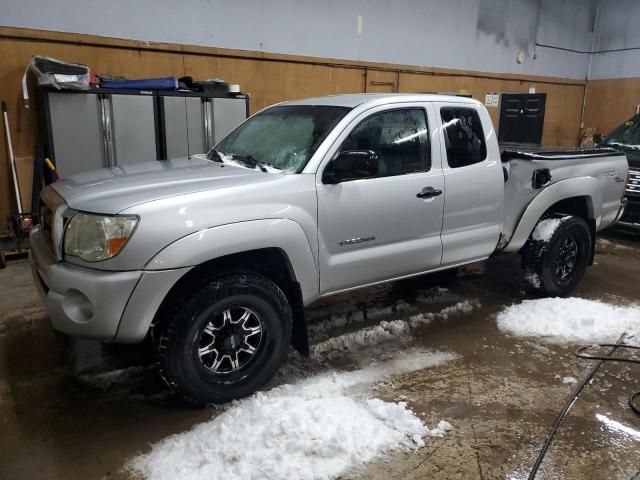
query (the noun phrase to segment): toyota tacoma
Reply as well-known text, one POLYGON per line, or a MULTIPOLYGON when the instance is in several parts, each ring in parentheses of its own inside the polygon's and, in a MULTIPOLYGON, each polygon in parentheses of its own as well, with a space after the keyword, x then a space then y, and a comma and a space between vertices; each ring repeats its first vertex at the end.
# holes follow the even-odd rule
POLYGON ((407 94, 351 94, 287 102, 264 109, 241 124, 206 154, 185 158, 86 172, 58 181, 43 189, 40 225, 30 233, 33 274, 54 328, 69 335, 123 343, 141 342, 148 337, 155 343, 161 374, 169 386, 182 398, 196 405, 223 402, 250 394, 270 379, 285 359, 290 345, 305 353, 308 349, 304 308, 322 297, 357 288, 456 267, 483 260, 498 252, 522 255, 524 280, 541 295, 565 295, 578 284, 594 257, 594 233, 615 223, 623 213, 628 164, 624 152, 607 148, 571 152, 500 150, 489 114, 479 101, 451 96, 407 94))

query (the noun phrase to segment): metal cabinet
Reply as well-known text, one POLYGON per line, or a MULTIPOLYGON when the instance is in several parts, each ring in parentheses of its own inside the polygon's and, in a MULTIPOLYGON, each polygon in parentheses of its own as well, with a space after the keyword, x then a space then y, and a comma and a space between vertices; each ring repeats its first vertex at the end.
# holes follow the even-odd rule
POLYGON ((99 168, 135 164, 148 161, 180 157, 206 151, 248 117, 248 96, 242 94, 220 98, 192 92, 129 91, 98 89, 87 91, 60 91, 46 88, 43 92, 44 129, 46 133, 45 151, 55 163, 59 175, 63 178, 78 173, 99 168))
POLYGON ((106 99, 109 103, 110 112, 109 125, 111 129, 113 149, 109 165, 128 165, 150 161, 157 158, 157 154, 154 100, 153 96, 117 94, 109 94, 106 99))
POLYGON ((213 98, 209 100, 213 103, 213 133, 214 141, 210 148, 216 144, 241 123, 245 120, 248 114, 247 107, 235 99, 229 98, 213 98))
MULTIPOLYGON (((176 96, 166 96, 159 99, 162 103, 164 111, 166 158, 173 158, 183 156, 189 152, 189 120, 186 113, 186 106, 187 98, 176 96)), ((199 105, 200 99, 194 99, 199 105)))
POLYGON ((92 95, 71 95, 52 93, 48 95, 48 133, 49 153, 55 160, 59 158, 65 160, 57 165, 58 175, 64 177, 83 171, 100 168, 106 165, 105 158, 105 137, 102 125, 104 121, 102 109, 102 100, 92 95), (55 144, 55 157, 51 152, 55 144))
POLYGON ((208 151, 225 136, 248 117, 248 97, 244 95, 229 98, 211 97, 204 94, 192 94, 182 95, 178 92, 160 92, 159 101, 162 123, 161 127, 165 148, 162 158, 175 158, 208 151))

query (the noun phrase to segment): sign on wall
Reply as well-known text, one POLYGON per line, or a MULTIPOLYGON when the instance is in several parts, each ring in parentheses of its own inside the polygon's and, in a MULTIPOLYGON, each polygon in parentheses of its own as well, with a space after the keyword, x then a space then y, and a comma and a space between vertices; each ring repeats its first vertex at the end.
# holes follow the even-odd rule
POLYGON ((485 94, 485 98, 484 105, 487 107, 498 107, 499 103, 499 98, 500 94, 498 93, 487 93, 485 94))

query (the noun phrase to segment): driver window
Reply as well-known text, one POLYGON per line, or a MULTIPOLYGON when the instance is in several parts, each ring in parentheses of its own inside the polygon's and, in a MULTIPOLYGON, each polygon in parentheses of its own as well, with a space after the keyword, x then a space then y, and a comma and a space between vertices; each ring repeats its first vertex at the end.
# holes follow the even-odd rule
POLYGON ((386 111, 375 114, 362 121, 349 135, 342 145, 340 151, 353 150, 372 150, 378 155, 378 177, 384 177, 419 172, 427 172, 430 168, 430 158, 429 139, 426 118, 424 110, 419 108, 386 111))

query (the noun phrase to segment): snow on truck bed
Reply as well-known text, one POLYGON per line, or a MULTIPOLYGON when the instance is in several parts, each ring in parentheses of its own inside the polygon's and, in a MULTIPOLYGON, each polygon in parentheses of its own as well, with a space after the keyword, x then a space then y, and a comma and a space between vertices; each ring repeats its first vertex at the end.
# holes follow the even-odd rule
POLYGON ((640 305, 618 306, 598 301, 575 298, 542 298, 544 299, 526 300, 521 303, 507 307, 496 316, 499 329, 515 336, 528 337, 536 337, 551 343, 616 343, 623 333, 627 333, 627 338, 635 337, 640 339, 640 305))
POLYGON ((154 445, 150 452, 134 459, 129 468, 147 478, 160 480, 169 479, 193 480, 219 478, 227 480, 242 479, 329 479, 363 465, 381 454, 400 449, 413 449, 424 446, 424 436, 440 437, 453 427, 443 420, 431 430, 402 402, 388 402, 372 397, 367 388, 387 377, 436 366, 454 358, 454 354, 443 352, 422 352, 413 350, 397 355, 395 359, 352 372, 326 373, 294 384, 284 385, 233 403, 228 409, 210 421, 196 426, 190 431, 172 436, 154 445))

